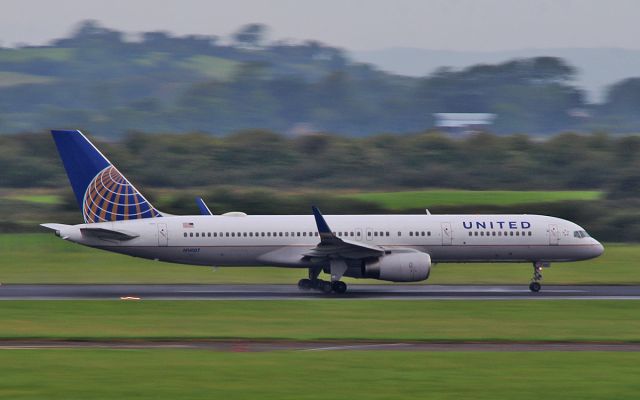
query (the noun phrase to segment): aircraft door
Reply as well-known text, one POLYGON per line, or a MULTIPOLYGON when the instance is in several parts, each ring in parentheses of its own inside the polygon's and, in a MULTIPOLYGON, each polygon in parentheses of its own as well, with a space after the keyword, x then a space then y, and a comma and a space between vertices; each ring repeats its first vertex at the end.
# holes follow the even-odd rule
POLYGON ((157 224, 158 234, 158 245, 164 247, 168 246, 168 232, 167 225, 164 223, 159 223, 157 224))
POLYGON ((364 239, 362 235, 362 230, 361 228, 357 228, 356 230, 355 228, 356 237, 354 238, 358 241, 363 241, 364 239))
POLYGON ((549 232, 549 244, 552 245, 558 245, 560 240, 560 233, 558 225, 554 224, 550 224, 548 232, 549 232))
POLYGON ((442 241, 442 245, 452 245, 452 241, 453 237, 452 234, 451 223, 449 222, 443 222, 442 224, 441 222, 442 241))

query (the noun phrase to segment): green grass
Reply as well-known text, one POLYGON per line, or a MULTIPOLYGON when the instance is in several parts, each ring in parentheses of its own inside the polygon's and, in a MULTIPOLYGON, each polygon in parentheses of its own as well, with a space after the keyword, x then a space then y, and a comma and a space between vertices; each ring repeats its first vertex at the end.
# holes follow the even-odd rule
POLYGON ((494 205, 498 206, 576 200, 598 200, 602 193, 598 191, 480 191, 458 190, 425 190, 423 191, 383 192, 355 193, 343 195, 346 197, 375 203, 392 210, 401 210, 425 208, 436 206, 494 205))
MULTIPOLYGON (((240 268, 229 267, 217 269, 157 262, 120 255, 85 247, 64 241, 50 234, 0 234, 0 283, 242 283, 282 283, 293 284, 306 275, 306 270, 297 269, 256 267, 240 268)), ((640 245, 607 244, 604 256, 594 260, 571 263, 557 263, 544 271, 545 284, 594 284, 601 283, 640 284, 640 273, 635 260, 640 259, 640 245)), ((462 283, 489 284, 528 284, 532 271, 529 264, 438 264, 433 269, 427 284, 458 284, 462 283)), ((368 283, 381 283, 374 280, 349 280, 349 282, 368 283)))
POLYGON ((0 311, 0 338, 105 339, 212 339, 236 338, 259 339, 332 340, 345 339, 448 341, 605 341, 640 342, 640 301, 594 301, 582 300, 546 301, 473 301, 367 300, 249 301, 142 301, 2 301, 0 311))
POLYGON ((39 59, 55 61, 67 61, 73 56, 73 49, 63 48, 22 48, 18 49, 0 49, 0 62, 24 62, 39 59))
POLYGON ((487 353, 331 352, 227 353, 181 350, 104 350, 20 350, 0 352, 0 397, 17 400, 38 399, 226 399, 486 399, 630 399, 636 399, 640 389, 640 353, 587 352, 583 353, 487 353))
POLYGON ((14 195, 6 196, 5 199, 13 200, 30 203, 39 204, 56 205, 61 204, 62 200, 59 195, 47 194, 27 194, 23 195, 14 195))
POLYGON ((202 55, 197 55, 189 58, 184 62, 184 66, 193 70, 201 74, 206 77, 213 79, 226 80, 230 79, 240 63, 222 58, 218 57, 202 55))
POLYGON ((0 88, 4 88, 14 86, 28 84, 40 84, 51 83, 55 80, 50 77, 36 75, 5 71, 0 71, 0 88))

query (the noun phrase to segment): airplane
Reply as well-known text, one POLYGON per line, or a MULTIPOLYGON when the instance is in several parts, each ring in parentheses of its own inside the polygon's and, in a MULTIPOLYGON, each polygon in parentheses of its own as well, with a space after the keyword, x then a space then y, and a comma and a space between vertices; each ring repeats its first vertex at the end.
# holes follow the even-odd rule
POLYGON ((201 266, 271 266, 306 269, 308 277, 299 280, 298 287, 302 290, 315 289, 325 293, 346 293, 347 285, 340 279, 344 277, 373 279, 395 282, 414 282, 427 280, 435 263, 476 263, 501 262, 533 263, 533 274, 529 287, 533 293, 541 290, 542 269, 551 263, 584 260, 600 256, 605 248, 581 227, 567 220, 541 215, 437 215, 427 212, 423 215, 323 215, 317 207, 312 206, 312 215, 248 215, 242 212, 230 212, 215 216, 201 198, 196 199, 202 215, 176 216, 159 211, 143 195, 79 130, 52 130, 52 135, 84 219, 84 223, 75 225, 51 223, 42 224, 64 240, 95 248, 153 260, 201 266), (329 275, 329 280, 319 279, 321 271, 329 275))

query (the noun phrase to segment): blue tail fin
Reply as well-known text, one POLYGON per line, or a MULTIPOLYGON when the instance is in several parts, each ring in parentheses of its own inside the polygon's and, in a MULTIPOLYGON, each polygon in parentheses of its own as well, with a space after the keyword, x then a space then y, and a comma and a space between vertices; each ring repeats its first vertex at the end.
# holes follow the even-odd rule
POLYGON ((80 131, 58 130, 52 130, 52 134, 78 203, 81 207, 85 222, 89 223, 159 217, 163 215, 149 203, 144 197, 109 161, 80 131))

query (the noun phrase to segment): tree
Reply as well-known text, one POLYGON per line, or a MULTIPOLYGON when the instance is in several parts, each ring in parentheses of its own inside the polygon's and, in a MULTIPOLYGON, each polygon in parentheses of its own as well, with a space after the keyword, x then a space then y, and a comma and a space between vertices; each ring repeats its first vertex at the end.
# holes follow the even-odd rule
POLYGON ((265 38, 266 33, 268 29, 266 25, 254 23, 242 26, 237 32, 233 34, 233 38, 236 43, 241 46, 249 48, 257 48, 261 47, 265 38))

